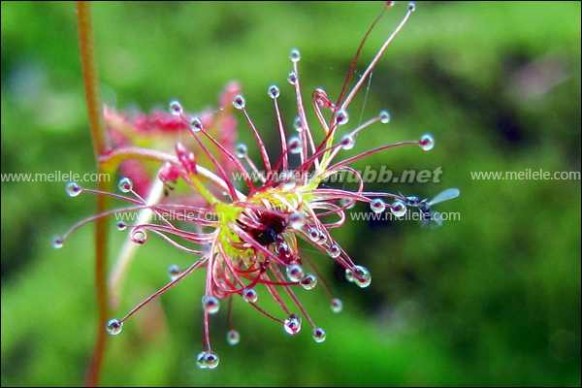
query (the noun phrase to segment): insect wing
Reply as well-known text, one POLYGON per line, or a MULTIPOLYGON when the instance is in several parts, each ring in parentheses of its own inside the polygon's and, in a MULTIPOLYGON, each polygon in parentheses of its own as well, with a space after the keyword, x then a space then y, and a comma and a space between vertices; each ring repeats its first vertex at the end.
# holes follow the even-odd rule
POLYGON ((429 207, 430 206, 446 201, 456 198, 460 195, 460 193, 459 189, 455 188, 451 188, 443 191, 438 194, 428 202, 429 207))

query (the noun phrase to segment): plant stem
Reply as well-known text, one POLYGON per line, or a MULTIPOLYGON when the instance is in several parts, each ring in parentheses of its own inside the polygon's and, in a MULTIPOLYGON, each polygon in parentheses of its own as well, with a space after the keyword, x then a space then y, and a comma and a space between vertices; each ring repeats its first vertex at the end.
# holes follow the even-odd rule
MULTIPOLYGON (((90 5, 84 1, 77 1, 77 19, 81 61, 91 137, 94 152, 97 163, 98 172, 102 173, 104 169, 98 158, 106 151, 106 139, 102 124, 101 109, 97 84, 97 71, 95 63, 91 20, 90 5)), ((98 313, 97 326, 97 335, 93 353, 86 377, 86 385, 93 387, 99 384, 107 340, 107 336, 104 329, 108 314, 108 301, 106 281, 107 225, 104 219, 98 219, 95 224, 95 287, 98 313)), ((103 212, 106 207, 106 197, 97 195, 97 213, 103 212)), ((100 181, 98 186, 100 190, 106 190, 108 183, 100 181)))
POLYGON ((77 1, 77 18, 79 37, 80 51, 80 55, 82 67, 86 101, 92 141, 95 156, 98 162, 99 156, 103 154, 106 149, 105 133, 102 127, 102 118, 98 87, 97 86, 97 70, 94 57, 93 34, 91 19, 91 14, 89 2, 83 1, 77 1))
MULTIPOLYGON (((98 313, 96 338, 93 352, 86 376, 86 386, 91 387, 99 386, 100 377, 104 356, 107 340, 107 335, 105 329, 108 313, 108 299, 106 281, 106 262, 107 240, 107 231, 105 219, 97 219, 95 225, 95 287, 98 313)), ((106 204, 106 198, 103 196, 97 196, 97 213, 105 212, 106 204)), ((99 183, 98 187, 100 191, 107 191, 106 183, 99 183)))

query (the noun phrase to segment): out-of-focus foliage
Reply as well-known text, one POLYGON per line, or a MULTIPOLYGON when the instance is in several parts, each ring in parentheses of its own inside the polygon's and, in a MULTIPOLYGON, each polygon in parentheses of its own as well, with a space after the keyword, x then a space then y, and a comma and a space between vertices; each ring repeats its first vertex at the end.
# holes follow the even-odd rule
MULTIPOLYGON (((368 118, 385 106, 392 112, 392 122, 361 135, 355 151, 398 139, 414 139, 427 130, 434 134, 438 144, 430 154, 416 149, 395 150, 372 157, 365 163, 396 170, 443 168, 442 182, 420 185, 400 184, 382 189, 432 195, 449 186, 460 187, 462 198, 440 206, 442 210, 459 211, 462 219, 438 229, 426 229, 413 222, 382 224, 351 223, 335 234, 349 253, 373 271, 373 286, 363 291, 345 283, 326 258, 319 259, 345 304, 344 314, 333 315, 322 292, 305 295, 306 304, 329 335, 325 344, 314 344, 308 332, 295 339, 285 335, 281 328, 237 303, 234 315, 243 340, 233 349, 223 340, 227 325, 213 318, 214 345, 221 358, 221 366, 212 372, 195 368, 195 354, 200 350, 202 274, 193 276, 139 315, 110 343, 104 376, 105 384, 254 385, 567 384, 580 385, 580 181, 473 181, 469 172, 484 170, 580 170, 580 3, 418 3, 417 12, 374 72, 363 114, 368 118)), ((93 5, 97 54, 104 101, 121 109, 162 107, 176 97, 191 111, 211 106, 228 80, 241 82, 249 108, 274 153, 278 140, 266 87, 273 82, 281 84, 287 121, 294 117, 292 93, 285 80, 290 67, 287 54, 292 47, 301 48, 304 91, 323 85, 333 97, 337 94, 352 56, 368 24, 380 9, 382 3, 101 3, 93 5)), ((49 238, 94 209, 92 200, 83 196, 72 200, 64 196, 63 183, 1 183, 2 385, 68 385, 81 383, 91 350, 95 328, 91 227, 74 236, 62 250, 52 251, 49 238)), ((95 171, 83 100, 73 4, 2 3, 2 43, 1 172, 95 171)), ((120 313, 165 282, 168 264, 188 264, 192 259, 154 240, 139 253, 126 285, 120 313)), ((404 12, 405 4, 398 4, 383 19, 363 50, 360 71, 404 12)), ((122 244, 122 236, 112 228, 111 254, 122 244)), ((251 139, 243 125, 238 137, 251 139)), ((352 110, 352 120, 357 121, 360 108, 352 110)))

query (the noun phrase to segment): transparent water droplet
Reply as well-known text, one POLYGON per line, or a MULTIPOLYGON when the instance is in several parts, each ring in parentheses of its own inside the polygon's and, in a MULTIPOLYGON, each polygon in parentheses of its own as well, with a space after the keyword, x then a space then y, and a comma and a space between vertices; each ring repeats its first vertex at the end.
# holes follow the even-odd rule
POLYGON ((330 307, 333 313, 340 313, 343 309, 343 303, 341 299, 337 298, 333 298, 330 303, 330 307))
POLYGON ((64 239, 60 236, 54 236, 51 243, 53 248, 57 249, 61 249, 63 247, 64 243, 64 239))
POLYGON ((300 61, 301 57, 300 52, 298 49, 293 49, 292 51, 291 49, 290 55, 289 57, 291 61, 295 63, 300 61))
POLYGON ((128 193, 132 191, 133 189, 133 183, 131 179, 126 177, 123 178, 119 180, 118 186, 119 190, 123 193, 128 193))
POLYGON ((219 358, 217 354, 211 351, 202 351, 197 356, 197 366, 201 369, 215 369, 219 364, 219 358))
POLYGON ((306 290, 311 290, 315 288, 317 284, 317 278, 315 275, 311 274, 306 274, 300 281, 300 285, 306 290))
POLYGON ((382 199, 376 198, 377 199, 373 199, 370 203, 370 208, 374 213, 379 214, 384 212, 386 208, 386 204, 385 203, 382 199))
POLYGON ((350 150, 354 148, 355 144, 355 140, 354 136, 350 134, 347 134, 343 136, 340 143, 342 149, 346 150, 350 150))
POLYGON ((275 85, 271 85, 268 89, 268 96, 273 99, 275 99, 279 97, 280 96, 280 92, 279 88, 275 85))
POLYGON ((434 138, 429 134, 424 134, 419 141, 419 145, 423 151, 429 151, 433 149, 434 147, 434 138))
POLYGON ((219 311, 220 307, 220 303, 218 299, 214 296, 210 295, 206 295, 202 297, 202 306, 205 312, 209 314, 215 314, 219 311))
POLYGON ((300 154, 302 151, 302 146, 299 137, 294 136, 289 139, 288 144, 289 152, 292 154, 300 154))
POLYGON ((243 96, 242 95, 238 95, 234 97, 233 101, 233 105, 235 109, 241 110, 245 108, 246 104, 246 102, 243 96))
POLYGON ((168 274, 171 280, 171 281, 175 281, 180 275, 182 272, 179 266, 175 264, 173 264, 168 267, 168 274))
POLYGON ((313 227, 310 227, 307 232, 309 239, 314 242, 319 242, 320 238, 320 232, 317 228, 313 227))
POLYGON ((305 222, 305 218, 304 214, 298 211, 297 211, 290 214, 289 217, 288 221, 290 226, 294 229, 299 230, 303 227, 305 222))
POLYGON ((327 240, 327 236, 324 232, 320 230, 319 233, 318 243, 320 244, 324 244, 327 240))
POLYGON ((117 335, 121 333, 122 332, 123 324, 124 323, 117 319, 112 319, 107 322, 106 327, 107 332, 111 335, 117 335))
POLYGON ((175 116, 181 116, 183 113, 183 108, 179 101, 174 100, 170 102, 169 107, 170 113, 175 116))
POLYGON ((389 112, 385 110, 382 110, 379 115, 380 121, 381 123, 386 124, 390 122, 391 118, 391 116, 389 112))
POLYGON ((325 330, 319 327, 313 329, 313 338, 316 343, 320 343, 324 342, 326 338, 326 334, 325 330))
POLYGON ((408 11, 413 12, 416 10, 416 6, 415 2, 409 2, 408 7, 407 6, 408 11))
POLYGON ((390 210, 393 215, 397 217, 402 217, 406 214, 407 210, 407 208, 405 204, 401 201, 399 200, 395 200, 390 206, 390 210))
POLYGON ((292 70, 289 74, 287 79, 288 81, 291 85, 295 85, 297 81, 297 76, 295 72, 293 71, 292 70))
POLYGON ((227 343, 232 346, 233 346, 237 345, 240 341, 240 333, 236 330, 232 329, 227 332, 227 343))
POLYGON ((83 190, 81 186, 78 183, 74 182, 68 182, 66 186, 66 193, 71 197, 75 197, 81 194, 83 190))
POLYGON ((190 127, 193 132, 199 132, 203 129, 203 125, 201 119, 198 117, 192 117, 190 121, 190 127))
POLYGON ((119 221, 116 223, 116 227, 119 231, 123 231, 127 229, 127 224, 123 221, 119 221))
POLYGON ((328 247, 327 252, 331 258, 338 258, 341 254, 341 249, 337 243, 333 243, 328 247))
POLYGON ((242 291, 242 296, 244 301, 250 303, 256 303, 258 300, 258 294, 254 288, 247 288, 242 291))
POLYGON ((243 158, 247 156, 248 154, 248 149, 246 145, 242 143, 239 143, 236 147, 235 153, 238 158, 243 158))
POLYGON ((346 110, 342 109, 336 113, 335 120, 337 125, 344 125, 348 123, 349 121, 349 116, 346 110))
POLYGON ((283 325, 286 332, 291 335, 295 335, 299 333, 301 329, 301 320, 297 315, 293 314, 291 314, 288 318, 284 320, 284 324, 283 325))
POLYGON ((360 287, 360 288, 364 288, 368 287, 371 283, 371 275, 368 269, 362 266, 355 266, 354 268, 353 275, 354 283, 360 287))
POLYGON ((286 267, 286 274, 289 281, 294 282, 299 282, 304 276, 304 272, 302 267, 298 264, 291 264, 286 267))
POLYGON ((131 232, 130 237, 131 241, 137 244, 142 245, 147 241, 147 235, 145 231, 136 227, 131 232))
POLYGON ((301 118, 302 117, 297 116, 294 121, 293 125, 295 130, 298 132, 302 132, 303 130, 303 124, 301 118))

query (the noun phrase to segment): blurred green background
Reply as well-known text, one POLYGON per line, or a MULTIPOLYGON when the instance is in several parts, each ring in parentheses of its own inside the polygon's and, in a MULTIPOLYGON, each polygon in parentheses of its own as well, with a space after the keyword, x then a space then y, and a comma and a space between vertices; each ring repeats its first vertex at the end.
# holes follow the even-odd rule
MULTIPOLYGON (((580 181, 471 181, 471 171, 580 170, 580 3, 467 3, 419 3, 415 14, 374 72, 366 104, 362 94, 350 112, 353 123, 386 107, 392 112, 392 122, 361 134, 354 152, 392 141, 417 138, 428 130, 436 136, 437 147, 427 154, 413 147, 376 155, 358 167, 387 165, 394 170, 443 168, 442 182, 419 185, 377 185, 370 188, 430 196, 448 187, 460 187, 462 198, 440 206, 441 210, 458 211, 462 219, 437 229, 423 228, 416 223, 350 223, 334 234, 354 259, 372 270, 373 286, 363 291, 344 281, 341 273, 322 257, 318 260, 344 304, 343 314, 331 314, 323 292, 299 293, 316 319, 328 332, 325 344, 315 344, 306 328, 298 338, 287 337, 279 327, 237 302, 234 317, 243 340, 233 349, 225 343, 224 314, 212 321, 213 344, 222 361, 215 371, 197 370, 194 356, 200 351, 202 272, 194 275, 127 324, 123 334, 110 340, 103 377, 104 384, 139 385, 476 385, 580 385, 580 181)), ((286 120, 295 116, 291 90, 285 81, 290 67, 288 51, 297 46, 302 52, 301 68, 305 95, 321 85, 335 97, 361 37, 382 3, 267 3, 94 3, 95 38, 103 100, 121 109, 165 107, 169 100, 176 97, 191 111, 215 105, 222 87, 231 79, 241 82, 249 109, 273 151, 278 144, 271 105, 265 90, 270 83, 280 83, 286 120)), ((91 197, 66 198, 62 183, 19 183, 3 181, 1 199, 1 282, 2 286, 1 385, 80 385, 93 345, 96 315, 93 286, 92 227, 81 230, 58 252, 49 247, 51 237, 94 210, 91 197)), ((83 97, 73 3, 2 3, 2 43, 1 172, 95 171, 83 97)), ((117 316, 165 282, 168 264, 186 265, 192 259, 156 240, 138 252, 117 316)), ((404 13, 407 5, 398 3, 377 26, 361 56, 359 72, 404 13)), ((112 228, 112 257, 124 239, 112 228)), ((238 138, 250 139, 248 130, 241 124, 238 138)))

